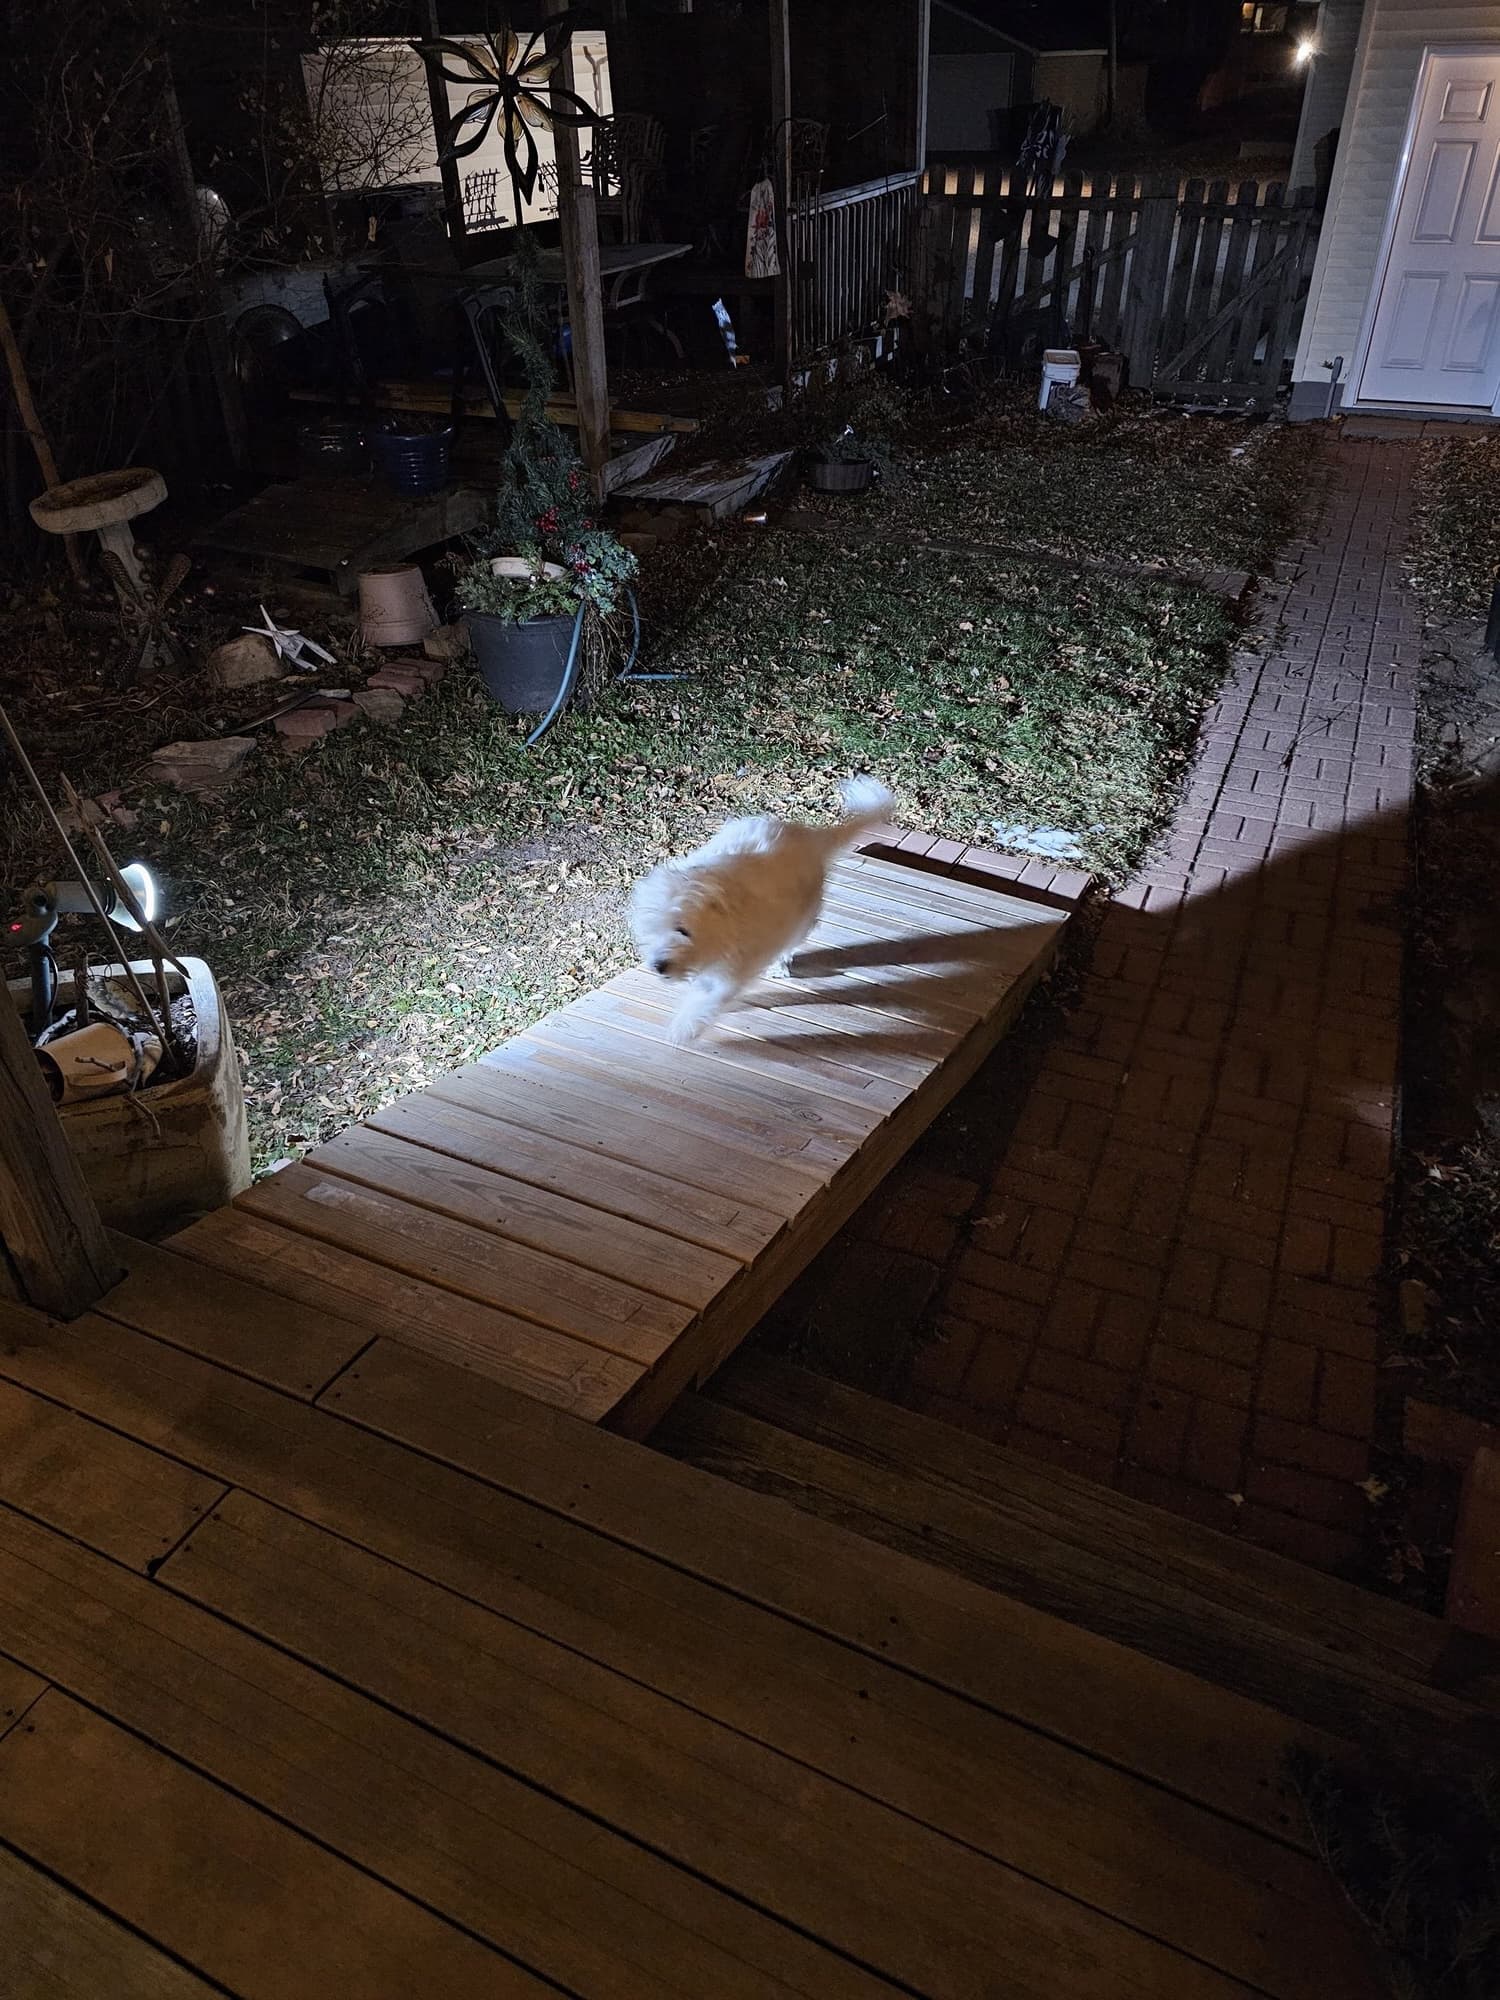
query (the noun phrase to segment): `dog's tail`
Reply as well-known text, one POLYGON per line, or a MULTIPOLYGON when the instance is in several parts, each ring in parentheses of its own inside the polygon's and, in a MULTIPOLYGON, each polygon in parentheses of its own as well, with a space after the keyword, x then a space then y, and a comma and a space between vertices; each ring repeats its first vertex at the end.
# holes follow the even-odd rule
POLYGON ((875 778, 865 775, 848 779, 840 786, 845 815, 836 830, 841 848, 852 846, 883 825, 887 824, 895 805, 894 796, 886 786, 875 778))

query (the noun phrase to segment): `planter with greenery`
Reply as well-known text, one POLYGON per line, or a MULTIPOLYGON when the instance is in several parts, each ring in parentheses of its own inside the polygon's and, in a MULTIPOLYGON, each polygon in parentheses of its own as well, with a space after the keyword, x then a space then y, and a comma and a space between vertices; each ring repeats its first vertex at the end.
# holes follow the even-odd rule
POLYGON ((525 380, 523 399, 503 458, 493 527, 471 543, 471 558, 460 570, 455 594, 469 629, 482 678, 489 693, 510 713, 529 714, 548 709, 561 688, 577 626, 579 661, 586 683, 601 680, 609 650, 609 624, 637 570, 636 557, 592 516, 587 475, 562 430, 545 415, 554 388, 552 364, 543 339, 546 323, 537 285, 535 243, 523 230, 514 261, 518 300, 505 329, 525 380))

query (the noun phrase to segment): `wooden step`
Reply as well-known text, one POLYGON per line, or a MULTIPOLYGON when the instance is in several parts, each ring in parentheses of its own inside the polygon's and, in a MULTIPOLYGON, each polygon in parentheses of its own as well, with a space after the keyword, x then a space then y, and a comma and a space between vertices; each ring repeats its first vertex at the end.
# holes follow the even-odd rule
POLYGON ((1462 1754, 1495 1746, 1500 1702, 1500 1646, 1310 1569, 771 1358, 751 1354, 735 1360, 704 1394, 681 1401, 653 1435, 653 1443, 685 1460, 977 1582, 1349 1739, 1368 1743, 1374 1731, 1395 1752, 1442 1743, 1462 1754))

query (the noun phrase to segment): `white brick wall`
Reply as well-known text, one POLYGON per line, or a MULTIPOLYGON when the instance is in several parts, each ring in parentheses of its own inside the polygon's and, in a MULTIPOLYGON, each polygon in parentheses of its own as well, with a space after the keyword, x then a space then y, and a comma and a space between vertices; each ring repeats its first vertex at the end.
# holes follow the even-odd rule
POLYGON ((1448 44, 1500 43, 1500 0, 1462 6, 1442 0, 1365 0, 1364 17, 1324 225, 1293 373, 1295 380, 1327 385, 1324 361, 1343 355, 1346 386, 1373 281, 1403 140, 1424 47, 1448 44))

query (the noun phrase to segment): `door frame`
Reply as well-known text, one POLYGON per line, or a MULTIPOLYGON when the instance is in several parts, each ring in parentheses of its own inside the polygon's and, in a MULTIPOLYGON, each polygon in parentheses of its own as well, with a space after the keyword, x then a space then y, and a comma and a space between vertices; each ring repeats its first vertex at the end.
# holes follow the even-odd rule
POLYGON ((1399 210, 1404 196, 1420 117, 1438 58, 1500 57, 1500 38, 1483 42, 1425 44, 1422 49, 1383 229, 1375 269, 1349 376, 1351 401, 1342 407, 1348 410, 1388 411, 1404 407, 1471 415, 1487 409, 1500 416, 1500 392, 1494 405, 1431 403, 1401 406, 1388 399, 1363 401, 1363 379, 1368 362, 1379 306, 1389 268, 1399 210))

